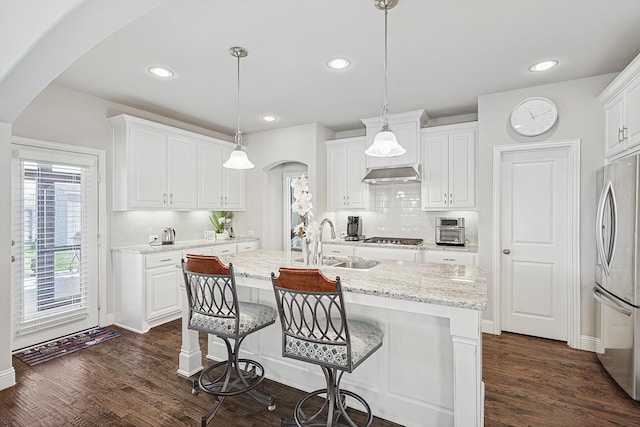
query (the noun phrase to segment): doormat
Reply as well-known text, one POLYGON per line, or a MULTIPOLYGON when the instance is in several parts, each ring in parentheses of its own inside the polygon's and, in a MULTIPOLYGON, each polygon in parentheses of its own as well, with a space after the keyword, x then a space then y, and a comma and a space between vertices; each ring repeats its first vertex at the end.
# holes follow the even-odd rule
POLYGON ((14 354, 15 357, 30 366, 33 366, 70 353, 95 345, 119 336, 121 334, 104 328, 98 328, 92 330, 86 331, 54 341, 30 348, 21 352, 14 354))

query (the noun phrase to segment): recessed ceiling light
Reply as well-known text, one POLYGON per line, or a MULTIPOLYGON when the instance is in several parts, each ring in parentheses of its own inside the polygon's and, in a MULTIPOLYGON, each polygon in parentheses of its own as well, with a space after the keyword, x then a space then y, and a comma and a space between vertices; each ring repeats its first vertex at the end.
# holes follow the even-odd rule
POLYGON ((166 68, 160 67, 150 67, 148 71, 157 77, 168 78, 172 77, 174 74, 172 71, 166 68))
POLYGON ((344 58, 333 58, 328 61, 327 64, 329 68, 337 70, 347 69, 350 65, 350 61, 348 59, 344 58))
POLYGON ((530 67, 529 68, 530 71, 535 72, 545 71, 550 69, 553 68, 558 65, 558 61, 556 60, 547 60, 535 64, 530 67))
POLYGON ((261 117, 261 119, 267 122, 272 122, 277 120, 277 117, 272 115, 265 115, 261 117))

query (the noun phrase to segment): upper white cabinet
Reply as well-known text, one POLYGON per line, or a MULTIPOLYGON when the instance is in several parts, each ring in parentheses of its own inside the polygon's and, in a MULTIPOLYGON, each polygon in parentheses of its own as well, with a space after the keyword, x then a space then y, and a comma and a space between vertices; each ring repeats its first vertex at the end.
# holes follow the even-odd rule
POLYGON ((369 205, 369 189, 367 184, 363 183, 362 178, 366 175, 365 156, 364 152, 366 141, 365 137, 354 137, 326 142, 327 154, 327 209, 331 211, 358 209, 367 209, 369 205))
POLYGON ((114 131, 114 183, 113 200, 114 210, 133 210, 154 209, 177 210, 209 209, 240 210, 244 209, 244 171, 227 171, 221 166, 225 158, 233 148, 233 144, 223 141, 127 115, 120 115, 109 119, 114 131))
MULTIPOLYGON (((420 129, 428 119, 427 113, 423 110, 409 112, 389 115, 389 126, 396 136, 398 141, 407 151, 404 155, 393 157, 376 157, 366 156, 366 168, 419 164, 420 162, 420 129)), ((382 124, 381 117, 360 120, 366 125, 366 148, 371 145, 376 134, 380 131, 382 124)))
POLYGON ((640 55, 638 55, 616 78, 600 95, 598 99, 604 103, 605 139, 605 146, 606 156, 609 160, 640 151, 640 55))
POLYGON ((421 129, 422 159, 423 170, 421 190, 422 210, 470 209, 475 207, 475 179, 477 122, 443 126, 421 129))
POLYGON ((244 171, 224 168, 222 165, 234 148, 222 144, 209 142, 200 142, 198 146, 198 208, 213 210, 227 210, 231 211, 244 210, 245 202, 245 190, 244 171))

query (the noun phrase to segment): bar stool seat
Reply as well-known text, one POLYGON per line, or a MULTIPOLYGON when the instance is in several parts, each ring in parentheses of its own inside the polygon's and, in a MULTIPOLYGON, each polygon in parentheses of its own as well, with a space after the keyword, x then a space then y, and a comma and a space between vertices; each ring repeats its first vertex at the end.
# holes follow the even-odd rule
POLYGON ((197 380, 193 382, 193 391, 194 395, 200 390, 218 397, 208 414, 202 417, 201 426, 205 427, 218 411, 225 397, 247 393, 257 401, 266 405, 270 411, 275 410, 275 398, 256 390, 264 378, 264 368, 257 361, 238 358, 241 343, 248 335, 275 323, 277 314, 275 309, 266 305, 238 301, 233 264, 226 266, 215 256, 197 255, 187 254, 187 261, 181 260, 189 309, 188 328, 216 336, 224 342, 227 350, 227 359, 213 364, 204 369, 197 380))
POLYGON ((273 272, 271 276, 282 329, 282 356, 319 365, 325 377, 326 387, 306 394, 299 400, 294 409, 295 425, 283 419, 280 426, 320 426, 335 427, 339 426, 358 427, 347 412, 347 406, 353 401, 358 402, 364 410, 366 417, 364 427, 370 426, 373 419, 372 411, 365 399, 351 391, 340 389, 340 382, 344 372, 351 372, 382 346, 383 333, 377 326, 365 322, 347 319, 340 278, 329 280, 317 269, 280 268, 278 278, 273 272))

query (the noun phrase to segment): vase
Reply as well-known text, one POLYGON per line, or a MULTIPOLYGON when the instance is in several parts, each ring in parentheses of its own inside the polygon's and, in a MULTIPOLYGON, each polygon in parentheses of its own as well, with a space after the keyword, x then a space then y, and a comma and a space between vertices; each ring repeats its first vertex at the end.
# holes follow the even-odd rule
POLYGON ((318 246, 316 239, 312 239, 302 238, 301 241, 301 246, 304 266, 318 266, 317 251, 318 246))
POLYGON ((221 233, 216 233, 216 241, 223 240, 228 240, 229 238, 229 234, 227 230, 226 230, 221 233))

